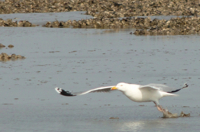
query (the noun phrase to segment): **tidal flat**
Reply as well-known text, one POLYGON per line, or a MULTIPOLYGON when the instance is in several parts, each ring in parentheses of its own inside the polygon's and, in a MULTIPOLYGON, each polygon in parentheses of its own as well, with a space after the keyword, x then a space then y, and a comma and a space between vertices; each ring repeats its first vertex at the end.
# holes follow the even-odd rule
MULTIPOLYGON (((1 27, 0 34, 0 40, 6 47, 0 49, 1 53, 24 55, 26 59, 11 61, 13 60, 0 62, 0 79, 1 83, 0 112, 0 131, 19 132, 29 132, 42 131, 46 132, 81 131, 174 131, 199 131, 200 112, 199 97, 200 89, 199 90, 200 73, 199 68, 200 62, 199 55, 200 57, 199 35, 194 35, 156 36, 137 36, 128 34, 134 29, 90 29, 84 28, 80 29, 68 28, 47 28, 40 26, 35 27, 1 27), (191 117, 183 117, 166 119, 162 118, 162 114, 156 108, 153 103, 137 103, 131 101, 120 92, 104 93, 97 93, 69 98, 58 95, 53 88, 60 87, 66 90, 73 91, 83 91, 101 86, 116 85, 119 82, 136 83, 141 84, 160 83, 179 88, 187 81, 189 87, 177 93, 179 97, 168 97, 160 99, 160 104, 171 112, 176 113, 190 113, 191 117), (11 43, 15 47, 7 48, 11 43)), ((49 21, 59 20, 63 19, 63 13, 37 13, 35 14, 1 14, 0 18, 19 19, 28 20, 31 22, 42 25, 49 21)), ((67 18, 77 20, 88 18, 91 16, 82 15, 82 12, 71 12, 64 18, 67 22, 67 18)))

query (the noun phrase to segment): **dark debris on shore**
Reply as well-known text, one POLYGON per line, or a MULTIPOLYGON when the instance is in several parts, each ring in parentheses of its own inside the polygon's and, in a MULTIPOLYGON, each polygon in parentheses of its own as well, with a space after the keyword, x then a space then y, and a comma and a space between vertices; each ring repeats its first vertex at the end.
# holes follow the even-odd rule
POLYGON ((64 28, 72 27, 75 28, 101 28, 105 29, 124 28, 134 28, 137 30, 133 33, 136 35, 182 35, 195 34, 199 34, 200 32, 200 17, 185 17, 179 18, 179 17, 168 20, 161 19, 161 20, 154 18, 156 19, 150 20, 152 19, 148 17, 146 18, 129 18, 117 19, 119 18, 111 19, 100 19, 96 18, 83 20, 75 21, 77 20, 72 21, 70 20, 66 22, 60 21, 62 22, 56 21, 52 22, 48 22, 44 25, 45 27, 64 28))
POLYGON ((5 53, 1 53, 0 56, 0 61, 4 61, 3 62, 12 60, 13 61, 21 59, 25 59, 25 57, 20 55, 13 54, 9 55, 5 53))
MULTIPOLYGON (((132 32, 129 34, 142 35, 178 35, 199 34, 200 30, 200 18, 197 16, 200 15, 200 0, 134 0, 136 1, 128 0, 5 0, 4 2, 0 1, 0 14, 17 13, 32 13, 55 12, 82 11, 86 11, 86 14, 94 16, 94 19, 88 19, 76 21, 77 20, 61 21, 48 22, 42 26, 46 27, 59 28, 67 28, 71 27, 76 28, 94 28, 113 29, 128 28, 132 28, 136 29, 133 34, 132 32), (186 16, 179 19, 179 17, 168 20, 164 20, 154 19, 152 20, 148 17, 134 17, 137 16, 155 16, 158 15, 165 15, 186 16)), ((0 19, 0 26, 11 26, 31 27, 35 25, 27 21, 13 21, 10 19, 6 20, 0 19)))
POLYGON ((56 12, 79 11, 86 11, 86 14, 99 18, 105 17, 106 18, 128 17, 135 16, 144 16, 167 15, 200 15, 200 1, 198 0, 133 0, 79 0, 6 0, 0 2, 0 14, 19 13, 35 13, 56 12))
POLYGON ((18 21, 14 21, 11 19, 3 20, 1 17, 0 20, 0 26, 3 27, 33 27, 37 26, 33 24, 28 21, 24 20, 18 21))

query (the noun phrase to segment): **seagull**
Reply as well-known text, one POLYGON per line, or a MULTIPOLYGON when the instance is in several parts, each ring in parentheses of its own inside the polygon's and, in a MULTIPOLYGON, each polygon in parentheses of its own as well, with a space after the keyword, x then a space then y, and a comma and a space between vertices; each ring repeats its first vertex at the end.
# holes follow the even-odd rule
POLYGON ((100 87, 83 92, 71 93, 73 92, 66 91, 61 88, 56 87, 55 89, 60 95, 72 97, 74 96, 83 95, 90 93, 97 92, 108 92, 118 90, 120 91, 131 100, 135 102, 153 102, 159 111, 163 113, 164 114, 169 111, 162 108, 162 107, 159 103, 159 99, 163 98, 161 97, 172 96, 177 96, 177 94, 173 94, 183 89, 188 87, 188 85, 186 82, 182 88, 173 88, 163 84, 150 84, 146 85, 132 84, 122 82, 120 83, 119 83, 115 86, 110 86, 100 87))

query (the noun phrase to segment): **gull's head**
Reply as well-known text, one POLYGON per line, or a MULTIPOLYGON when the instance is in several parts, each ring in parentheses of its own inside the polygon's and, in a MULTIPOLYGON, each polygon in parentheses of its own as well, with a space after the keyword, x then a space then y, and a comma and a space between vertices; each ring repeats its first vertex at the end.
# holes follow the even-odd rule
POLYGON ((125 91, 127 83, 120 82, 122 83, 119 83, 115 86, 110 89, 113 90, 125 91))

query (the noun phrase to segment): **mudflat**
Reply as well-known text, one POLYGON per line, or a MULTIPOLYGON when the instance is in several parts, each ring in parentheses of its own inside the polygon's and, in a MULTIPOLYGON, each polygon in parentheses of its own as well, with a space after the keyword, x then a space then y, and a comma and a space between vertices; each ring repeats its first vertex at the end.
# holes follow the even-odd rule
MULTIPOLYGON (((89 29, 85 28, 81 29, 65 28, 45 28, 41 26, 36 27, 1 27, 0 34, 1 43, 6 46, 0 49, 1 53, 24 55, 26 59, 3 61, 0 62, 1 83, 0 116, 0 131, 17 131, 21 132, 34 131, 44 131, 48 132, 59 131, 121 131, 169 131, 173 130, 180 131, 199 131, 200 112, 199 99, 199 88, 200 73, 198 69, 200 64, 199 55, 200 51, 198 35, 172 36, 140 36, 130 35, 131 29, 89 29), (179 92, 179 97, 164 98, 160 100, 160 104, 171 112, 176 113, 190 113, 191 117, 182 117, 174 119, 166 119, 162 118, 162 114, 157 110, 153 103, 136 103, 129 100, 121 92, 105 93, 96 93, 70 98, 59 96, 53 88, 58 87, 71 91, 83 91, 101 86, 115 85, 119 82, 138 83, 138 84, 159 83, 165 84, 174 87, 181 87, 186 81, 190 87, 179 92), (15 47, 7 48, 11 43, 15 47)), ((55 13, 50 14, 40 14, 41 25, 47 20, 60 15, 55 13), (48 18, 43 20, 41 18, 48 18)), ((21 14, 20 19, 32 16, 28 14, 21 14)), ((76 12, 75 18, 82 16, 80 13, 76 12)), ((15 17, 20 17, 15 14, 15 17)))

